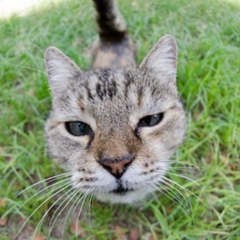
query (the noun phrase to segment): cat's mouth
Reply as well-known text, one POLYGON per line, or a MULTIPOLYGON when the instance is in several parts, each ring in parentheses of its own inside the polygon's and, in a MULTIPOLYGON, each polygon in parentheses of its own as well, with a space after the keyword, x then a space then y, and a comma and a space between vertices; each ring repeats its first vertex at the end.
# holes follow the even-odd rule
POLYGON ((117 185, 119 186, 115 189, 109 192, 114 194, 117 195, 124 195, 129 192, 134 191, 134 189, 130 188, 125 188, 121 185, 117 185))

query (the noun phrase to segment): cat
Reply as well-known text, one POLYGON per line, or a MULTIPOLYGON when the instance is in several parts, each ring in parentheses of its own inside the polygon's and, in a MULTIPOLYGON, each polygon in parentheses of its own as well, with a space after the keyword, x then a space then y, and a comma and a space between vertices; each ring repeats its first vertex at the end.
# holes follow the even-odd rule
POLYGON ((98 25, 99 39, 93 43, 92 52, 92 69, 84 72, 68 57, 55 47, 49 47, 45 53, 45 65, 52 96, 52 109, 45 125, 45 131, 48 151, 50 156, 69 172, 73 188, 84 194, 94 195, 100 201, 112 203, 132 204, 145 199, 156 191, 162 183, 170 165, 170 157, 183 140, 185 131, 185 112, 178 95, 176 83, 177 59, 177 46, 174 37, 170 35, 163 36, 152 48, 140 65, 136 65, 136 48, 128 33, 124 20, 113 0, 93 0, 96 11, 96 18, 98 25))

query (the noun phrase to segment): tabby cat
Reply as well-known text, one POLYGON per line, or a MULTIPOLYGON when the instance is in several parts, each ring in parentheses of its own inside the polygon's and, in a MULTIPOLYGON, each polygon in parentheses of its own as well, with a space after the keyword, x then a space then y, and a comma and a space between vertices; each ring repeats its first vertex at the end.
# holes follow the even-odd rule
POLYGON ((126 25, 113 0, 94 0, 99 33, 99 39, 93 44, 92 53, 92 70, 84 72, 71 60, 55 47, 49 47, 45 54, 45 64, 52 95, 52 109, 45 126, 46 137, 49 155, 65 169, 70 172, 73 187, 83 193, 95 196, 98 200, 113 203, 125 203, 130 204, 143 199, 155 192, 159 188, 169 167, 170 158, 183 139, 185 130, 185 116, 182 104, 179 100, 176 84, 177 50, 175 39, 170 35, 165 35, 158 41, 138 67, 135 61, 136 52, 134 44, 128 35, 126 25))

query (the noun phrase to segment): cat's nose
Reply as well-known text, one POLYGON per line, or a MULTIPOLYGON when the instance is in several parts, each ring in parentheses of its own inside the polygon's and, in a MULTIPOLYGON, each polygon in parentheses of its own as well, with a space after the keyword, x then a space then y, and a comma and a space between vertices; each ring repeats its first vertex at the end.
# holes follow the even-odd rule
POLYGON ((100 160, 99 163, 110 173, 115 177, 118 179, 125 173, 128 167, 132 162, 134 160, 134 156, 131 154, 129 153, 119 158, 111 158, 107 156, 103 156, 100 160))

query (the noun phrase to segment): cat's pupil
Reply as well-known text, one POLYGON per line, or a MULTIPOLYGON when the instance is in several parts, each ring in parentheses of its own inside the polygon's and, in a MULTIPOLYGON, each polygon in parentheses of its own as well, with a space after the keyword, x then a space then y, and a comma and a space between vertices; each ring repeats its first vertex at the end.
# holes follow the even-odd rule
POLYGON ((90 126, 87 124, 83 122, 79 121, 74 121, 72 122, 66 122, 66 128, 69 133, 75 136, 79 136, 90 135, 92 136, 93 132, 90 126))
POLYGON ((163 118, 163 113, 157 113, 159 114, 150 115, 145 117, 141 119, 140 120, 138 124, 138 127, 151 127, 157 125, 163 118))

